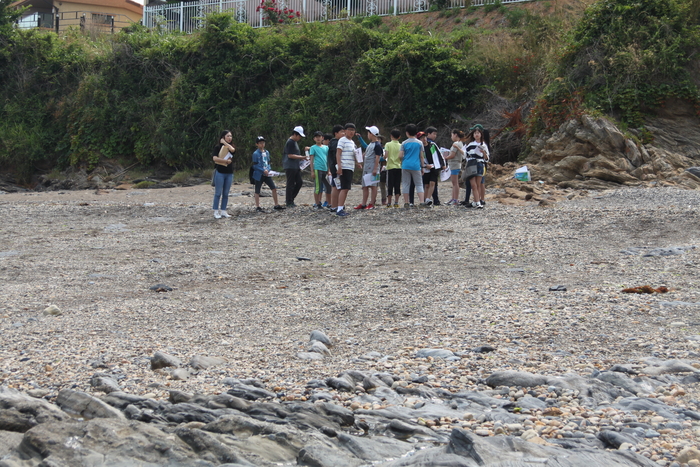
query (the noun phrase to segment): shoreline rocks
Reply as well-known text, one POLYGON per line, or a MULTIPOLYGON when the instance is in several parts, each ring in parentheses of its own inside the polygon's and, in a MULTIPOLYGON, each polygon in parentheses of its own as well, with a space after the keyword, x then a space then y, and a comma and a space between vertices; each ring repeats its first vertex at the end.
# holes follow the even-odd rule
MULTIPOLYGON (((222 384, 232 388, 218 395, 188 394, 172 390, 168 402, 129 394, 116 390, 100 397, 64 388, 59 393, 55 404, 0 386, 0 439, 7 443, 0 467, 29 467, 41 460, 59 465, 88 466, 97 461, 127 464, 144 462, 159 465, 176 463, 206 467, 223 464, 269 466, 279 463, 326 466, 374 464, 389 467, 429 465, 529 465, 533 462, 550 462, 567 467, 673 465, 674 458, 693 459, 697 454, 693 440, 700 428, 700 412, 676 405, 676 400, 663 394, 685 394, 674 375, 628 377, 620 371, 597 372, 587 377, 575 374, 548 376, 519 371, 495 371, 472 391, 447 391, 388 373, 370 374, 350 369, 320 384, 308 383, 305 400, 289 400, 269 390, 258 380, 223 379, 222 384), (686 443, 664 441, 670 434, 686 443)), ((656 365, 679 373, 687 370, 685 362, 655 361, 656 365)), ((613 369, 627 369, 619 364, 613 369)))

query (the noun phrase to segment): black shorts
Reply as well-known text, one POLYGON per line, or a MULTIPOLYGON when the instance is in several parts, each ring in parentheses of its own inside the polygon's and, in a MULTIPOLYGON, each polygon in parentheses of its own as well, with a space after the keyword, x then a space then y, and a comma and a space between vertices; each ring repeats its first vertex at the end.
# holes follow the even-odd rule
POLYGON ((341 186, 340 190, 350 190, 351 188, 354 172, 353 170, 343 169, 342 171, 342 175, 340 175, 341 186))
POLYGON ((440 170, 438 169, 431 169, 430 172, 423 174, 423 182, 425 186, 431 182, 433 182, 437 183, 439 179, 440 170))
POLYGON ((255 194, 260 194, 261 188, 263 183, 267 184, 267 185, 271 190, 275 190, 276 188, 275 184, 271 177, 267 176, 262 176, 260 180, 255 181, 255 194))

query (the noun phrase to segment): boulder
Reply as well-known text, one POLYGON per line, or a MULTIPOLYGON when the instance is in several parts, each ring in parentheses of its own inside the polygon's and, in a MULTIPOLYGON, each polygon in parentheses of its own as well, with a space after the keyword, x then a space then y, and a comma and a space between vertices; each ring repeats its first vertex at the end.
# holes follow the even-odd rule
POLYGON ((101 418, 88 421, 74 421, 61 423, 51 422, 34 427, 26 433, 20 445, 4 462, 15 461, 15 465, 51 465, 74 466, 101 465, 188 465, 200 467, 213 467, 220 463, 204 462, 202 453, 197 454, 186 444, 177 437, 164 432, 149 424, 112 418, 101 418))
POLYGON ((157 351, 151 359, 151 369, 154 370, 163 368, 168 367, 181 367, 182 363, 180 359, 171 355, 158 351, 157 351))
POLYGON ((121 391, 119 384, 110 376, 106 374, 101 373, 97 373, 93 375, 90 381, 91 386, 96 390, 107 393, 121 391))
POLYGON ((323 332, 319 330, 315 330, 311 332, 309 341, 317 341, 322 343, 326 346, 328 347, 332 347, 332 342, 328 336, 323 332))
POLYGON ((196 355, 190 360, 189 365, 193 368, 199 370, 203 370, 215 366, 221 365, 227 362, 225 359, 218 357, 212 357, 202 356, 196 355))
POLYGON ((64 421, 70 418, 67 414, 54 405, 42 399, 37 399, 10 388, 4 386, 0 386, 0 430, 16 432, 24 432, 39 424, 57 421, 64 421))
MULTIPOLYGON (((692 188, 700 185, 698 161, 698 149, 700 145, 700 129, 692 125, 682 125, 686 121, 690 121, 694 118, 669 118, 660 116, 651 118, 644 125, 653 137, 652 143, 642 144, 630 138, 606 118, 585 116, 565 122, 552 135, 541 135, 530 140, 531 151, 526 161, 535 177, 563 187, 601 189, 605 184, 620 185, 637 185, 645 181, 662 180, 692 188)), ((643 136, 638 130, 630 129, 640 140, 643 136)), ((687 104, 679 102, 678 108, 686 108, 687 104)))
POLYGON ((543 375, 539 375, 526 372, 510 371, 504 371, 496 372, 485 379, 486 384, 492 387, 504 386, 513 387, 532 387, 546 385, 548 378, 543 375))
POLYGON ((94 397, 86 393, 69 389, 64 389, 60 391, 56 400, 57 405, 66 412, 86 419, 105 418, 125 419, 124 414, 101 400, 94 397))

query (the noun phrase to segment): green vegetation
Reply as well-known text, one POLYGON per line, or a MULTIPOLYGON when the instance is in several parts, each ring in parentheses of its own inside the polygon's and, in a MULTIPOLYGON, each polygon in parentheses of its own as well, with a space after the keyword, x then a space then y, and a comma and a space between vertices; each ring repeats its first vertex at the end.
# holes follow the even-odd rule
POLYGON ((556 126, 567 119, 585 112, 597 112, 612 115, 631 126, 641 126, 645 114, 664 105, 669 98, 680 98, 692 102, 700 111, 700 95, 697 84, 689 70, 691 59, 700 45, 700 29, 698 25, 698 10, 700 3, 696 0, 600 0, 587 9, 582 19, 569 35, 558 59, 555 75, 536 106, 531 132, 543 131, 556 126))
MULTIPOLYGON (((0 126, 0 164, 27 178, 33 170, 72 166, 94 167, 101 158, 115 158, 124 163, 165 164, 179 170, 210 165, 210 150, 220 130, 230 129, 243 155, 252 152, 254 136, 265 135, 274 158, 280 159, 282 146, 294 125, 302 125, 310 131, 329 128, 336 123, 398 125, 413 121, 444 121, 446 108, 460 112, 475 100, 483 83, 481 66, 468 62, 468 49, 400 27, 388 33, 375 30, 379 17, 367 17, 359 24, 349 22, 256 29, 234 22, 228 14, 208 16, 205 29, 191 36, 160 34, 136 26, 107 40, 93 42, 78 35, 63 37, 36 31, 17 32, 13 41, 2 45, 4 63, 0 71, 0 94, 3 104, 0 126)), ((247 158, 240 157, 237 168, 249 166, 247 158)))
POLYGON ((20 18, 25 9, 15 9, 10 6, 15 0, 0 0, 0 37, 8 37, 12 32, 13 23, 20 18))
MULTIPOLYGON (((565 120, 587 113, 612 115, 629 128, 641 126, 645 115, 674 97, 691 101, 700 111, 700 100, 692 57, 700 47, 699 0, 599 0, 578 17, 564 4, 562 16, 532 14, 532 9, 503 5, 498 1, 479 8, 439 11, 440 26, 367 16, 350 21, 291 25, 259 29, 236 23, 228 13, 208 16, 205 28, 192 35, 168 34, 135 26, 111 37, 92 40, 76 32, 61 37, 41 31, 17 31, 11 27, 17 13, 8 8, 8 0, 0 0, 0 165, 27 181, 33 173, 69 167, 93 167, 103 158, 115 159, 123 166, 167 165, 176 170, 178 179, 211 167, 210 149, 220 130, 231 129, 240 152, 235 169, 246 173, 255 135, 265 135, 275 163, 280 162, 282 146, 294 125, 303 125, 308 131, 329 130, 334 123, 378 124, 383 130, 410 122, 426 125, 461 125, 460 117, 475 112, 492 93, 520 102, 536 102, 527 122, 530 135, 553 129, 565 120)), ((448 4, 431 2, 438 10, 448 4)))
POLYGON ((496 10, 501 9, 502 5, 500 0, 496 0, 492 3, 489 3, 485 4, 483 8, 486 13, 489 13, 496 10))

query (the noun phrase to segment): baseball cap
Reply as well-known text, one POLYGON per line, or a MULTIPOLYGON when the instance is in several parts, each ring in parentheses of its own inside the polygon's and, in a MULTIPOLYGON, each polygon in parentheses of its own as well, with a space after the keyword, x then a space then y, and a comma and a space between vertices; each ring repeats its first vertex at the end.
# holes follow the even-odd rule
POLYGON ((302 126, 297 126, 292 130, 295 132, 299 134, 300 136, 305 137, 304 130, 302 126))
POLYGON ((416 138, 419 139, 426 135, 426 133, 421 131, 416 134, 416 138))
POLYGON ((380 132, 377 126, 370 126, 366 127, 366 129, 371 132, 374 136, 378 136, 380 132))
POLYGON ((257 143, 263 141, 265 141, 265 138, 262 136, 258 136, 257 138, 256 136, 256 140, 255 142, 257 143))
POLYGON ((315 133, 314 131, 313 137, 322 136, 324 135, 322 131, 316 131, 315 133))

